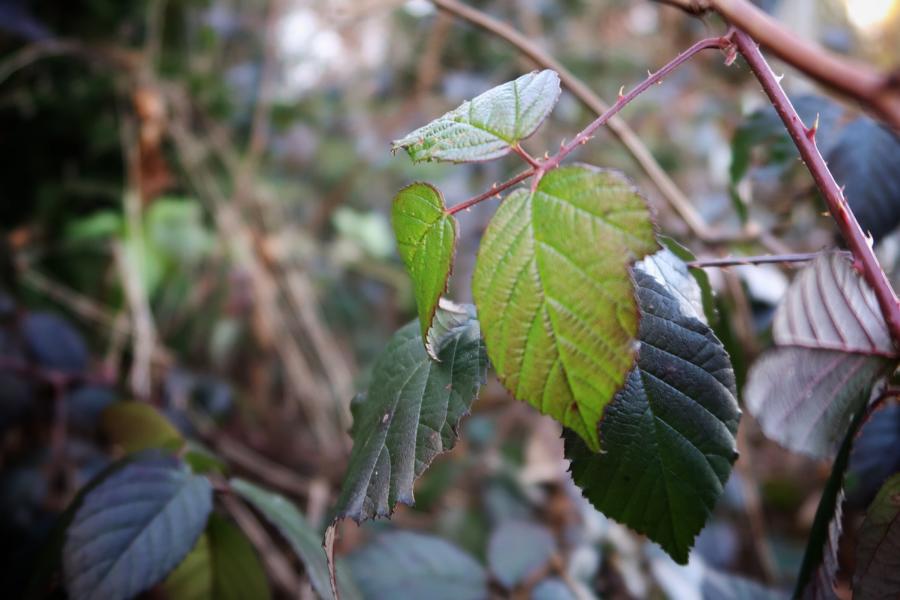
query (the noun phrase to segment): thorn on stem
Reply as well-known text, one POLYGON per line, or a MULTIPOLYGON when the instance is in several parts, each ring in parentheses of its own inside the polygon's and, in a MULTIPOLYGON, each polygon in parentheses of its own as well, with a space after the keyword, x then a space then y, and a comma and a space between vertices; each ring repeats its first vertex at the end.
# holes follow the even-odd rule
POLYGON ((725 54, 726 56, 724 64, 727 66, 731 66, 735 61, 738 54, 736 45, 732 43, 725 48, 725 54))
POLYGON ((621 85, 618 94, 618 100, 621 101, 624 99, 624 90, 625 86, 623 85, 621 85))
POLYGON ((817 113, 815 121, 812 127, 806 129, 805 133, 808 140, 813 141, 815 140, 815 136, 819 126, 820 118, 819 112, 817 113))

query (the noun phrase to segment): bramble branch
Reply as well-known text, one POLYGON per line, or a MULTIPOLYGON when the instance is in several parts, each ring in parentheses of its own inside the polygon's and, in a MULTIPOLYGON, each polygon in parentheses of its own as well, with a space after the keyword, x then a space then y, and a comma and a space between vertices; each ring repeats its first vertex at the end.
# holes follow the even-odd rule
POLYGON ((807 128, 803 123, 756 43, 747 33, 737 29, 732 38, 760 83, 783 122, 820 191, 854 258, 854 265, 873 290, 896 345, 900 345, 900 307, 897 297, 875 255, 869 239, 863 232, 843 194, 843 190, 834 179, 818 149, 815 140, 815 126, 807 128))
POLYGON ((517 175, 504 183, 495 185, 487 191, 448 209, 447 214, 454 214, 477 204, 484 200, 496 196, 501 192, 531 177, 535 177, 531 187, 533 191, 543 175, 559 166, 561 162, 579 146, 587 143, 598 129, 604 125, 627 105, 642 93, 665 78, 680 66, 702 51, 708 49, 723 49, 731 45, 730 33, 724 36, 704 39, 694 44, 647 78, 626 94, 621 93, 615 103, 574 137, 570 142, 563 144, 556 154, 542 161, 533 158, 517 145, 512 150, 533 167, 517 175))
POLYGON ((780 263, 788 263, 807 262, 815 259, 820 253, 814 252, 812 253, 797 253, 773 255, 738 257, 715 258, 699 259, 687 262, 688 266, 693 268, 724 267, 780 263))
POLYGON ((819 82, 850 98, 855 99, 874 112, 896 130, 900 130, 900 84, 895 75, 881 73, 866 64, 832 54, 814 43, 804 40, 747 0, 656 0, 663 4, 674 6, 695 15, 711 11, 718 13, 730 24, 744 31, 779 58, 819 82))

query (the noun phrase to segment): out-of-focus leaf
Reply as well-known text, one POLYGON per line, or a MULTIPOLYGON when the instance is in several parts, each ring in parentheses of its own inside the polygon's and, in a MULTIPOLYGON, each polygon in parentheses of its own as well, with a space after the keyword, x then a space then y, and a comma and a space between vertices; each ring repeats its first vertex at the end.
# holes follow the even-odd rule
POLYGON ((607 407, 599 427, 604 452, 594 454, 575 435, 566 434, 566 455, 571 461, 571 473, 587 499, 601 512, 647 535, 679 563, 685 563, 695 537, 709 518, 726 482, 737 454, 735 436, 740 415, 737 404, 734 377, 727 354, 713 332, 652 276, 635 267, 633 273, 640 310, 640 349, 636 368, 630 372, 622 389, 607 407))
POLYGON ((861 410, 853 420, 832 466, 832 470, 821 497, 808 538, 793 597, 808 600, 830 600, 837 597, 834 591, 834 583, 838 568, 837 555, 842 529, 842 510, 844 498, 844 479, 851 450, 858 430, 864 418, 865 410, 861 410))
POLYGON ((268 581, 259 559, 253 547, 240 530, 225 518, 211 513, 205 533, 199 538, 193 550, 166 580, 164 588, 169 600, 264 600, 271 596, 268 581))
POLYGON ((102 431, 113 444, 121 447, 127 454, 153 448, 174 450, 184 445, 184 439, 179 431, 161 414, 152 405, 142 402, 128 401, 113 404, 104 410, 102 416, 102 431))
POLYGON ((88 216, 74 220, 66 226, 66 237, 69 242, 84 242, 105 241, 123 231, 122 214, 111 211, 99 211, 88 216))
MULTIPOLYGON (((732 161, 730 171, 732 184, 738 183, 749 171, 753 158, 752 154, 755 147, 762 146, 766 148, 769 163, 785 164, 799 155, 776 111, 769 105, 748 116, 736 131, 732 141, 732 161)), ((799 97, 793 100, 794 107, 805 124, 812 126, 818 116, 819 124, 816 140, 821 152, 825 154, 839 140, 840 126, 839 121, 844 111, 840 105, 823 97, 808 95, 799 97)))
POLYGON ((183 457, 185 461, 195 473, 209 473, 213 472, 223 474, 227 472, 228 468, 224 462, 210 450, 201 444, 192 440, 187 440, 183 457))
MULTIPOLYGON (((198 539, 192 550, 166 579, 163 586, 166 596, 169 600, 211 600, 213 596, 212 586, 213 568, 208 535, 204 532, 198 539)), ((211 520, 214 515, 209 515, 211 520)))
POLYGON ((527 402, 579 434, 593 451, 601 449, 596 428, 604 409, 622 385, 633 363, 638 313, 628 269, 632 262, 658 249, 647 205, 627 178, 616 172, 581 165, 556 169, 544 176, 533 194, 520 188, 504 200, 484 234, 473 275, 473 293, 483 326, 489 356, 501 381, 517 399, 527 402))
POLYGON ((110 387, 93 385, 86 385, 78 388, 69 393, 65 399, 67 420, 70 426, 87 431, 91 431, 99 424, 103 411, 116 401, 116 394, 110 387))
POLYGON ((43 367, 70 373, 82 372, 87 369, 89 358, 87 347, 82 336, 67 320, 53 313, 41 312, 30 312, 21 321, 21 334, 31 356, 43 367))
POLYGON ((859 532, 856 568, 853 579, 854 599, 861 600, 893 598, 900 596, 900 474, 896 474, 885 482, 868 511, 859 532))
MULTIPOLYGON (((241 479, 232 479, 229 484, 242 497, 252 505, 282 534, 303 564, 314 589, 323 598, 333 598, 326 556, 319 535, 309 524, 293 504, 281 495, 274 493, 241 479)), ((337 585, 341 600, 353 600, 361 597, 352 579, 340 561, 337 565, 337 585)))
POLYGON ((765 587, 757 582, 742 577, 707 569, 701 585, 701 592, 703 600, 787 600, 788 595, 784 592, 765 587))
POLYGON ((158 198, 150 206, 144 219, 146 240, 168 259, 182 265, 195 263, 206 255, 212 248, 214 243, 212 235, 203 222, 202 206, 194 199, 158 198))
POLYGON ((495 578, 507 589, 511 589, 525 582, 528 578, 547 565, 557 550, 557 545, 552 533, 542 526, 533 522, 508 519, 501 523, 491 535, 487 551, 488 565, 495 578))
POLYGON ((162 580, 192 549, 203 530, 212 507, 212 487, 205 477, 192 475, 183 463, 172 457, 152 457, 131 462, 109 477, 85 496, 66 533, 63 555, 66 588, 71 598, 76 600, 100 598, 112 600, 131 598, 162 580))
POLYGON ((413 484, 436 455, 452 447, 455 442, 459 420, 468 412, 486 376, 487 363, 478 320, 469 317, 466 324, 453 329, 438 355, 439 361, 434 361, 426 354, 418 323, 410 323, 396 333, 374 368, 373 380, 366 397, 351 404, 354 420, 352 432, 354 443, 343 488, 337 502, 336 518, 350 517, 357 521, 389 515, 397 502, 413 504, 413 484))
POLYGON ((501 157, 510 152, 512 146, 532 135, 552 110, 560 94, 559 77, 553 70, 530 73, 491 89, 393 143, 393 150, 404 148, 414 162, 435 160, 457 162, 485 161, 501 157))
POLYGON ((531 600, 578 600, 573 592, 564 581, 558 578, 547 578, 538 583, 532 590, 531 595, 531 600))
POLYGON ((489 596, 487 575, 481 565, 470 556, 444 540, 435 537, 409 532, 396 531, 380 535, 374 541, 349 556, 350 567, 365 600, 392 600, 402 598, 427 598, 431 600, 483 600, 489 596))
POLYGON ((775 315, 773 336, 778 346, 764 354, 751 368, 746 389, 746 404, 768 437, 793 450, 821 457, 831 456, 853 416, 867 401, 872 387, 896 361, 896 353, 874 295, 844 255, 838 253, 822 254, 793 281, 775 315))
POLYGON ((861 117, 849 123, 843 130, 839 141, 824 154, 835 180, 845 187, 845 195, 863 230, 870 232, 876 241, 894 229, 900 221, 900 137, 868 117, 861 117))
POLYGON ((437 360, 436 350, 429 345, 429 332, 440 297, 445 292, 451 271, 458 234, 456 218, 446 212, 443 197, 435 187, 425 183, 415 183, 404 188, 395 196, 392 207, 392 222, 398 245, 398 249, 413 282, 422 338, 431 357, 437 360))
POLYGON ((851 453, 847 476, 846 487, 848 504, 855 507, 863 508, 869 505, 885 481, 892 475, 900 471, 900 452, 896 452, 900 445, 900 404, 892 404, 876 410, 864 424, 851 453))

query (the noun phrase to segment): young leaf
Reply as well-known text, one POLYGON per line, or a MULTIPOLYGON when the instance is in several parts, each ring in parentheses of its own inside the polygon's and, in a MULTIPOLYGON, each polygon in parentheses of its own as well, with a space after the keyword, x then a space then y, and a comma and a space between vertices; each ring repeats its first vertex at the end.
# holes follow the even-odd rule
MULTIPOLYGON (((311 527, 293 504, 287 499, 244 480, 235 478, 230 480, 231 487, 242 497, 253 506, 283 535, 305 567, 312 586, 318 595, 323 598, 333 598, 325 552, 322 546, 318 533, 311 527)), ((353 600, 360 597, 352 579, 342 564, 337 564, 337 584, 341 600, 353 600)))
MULTIPOLYGON (((418 324, 414 322, 403 327, 396 333, 374 368, 373 379, 366 397, 352 404, 354 421, 352 435, 354 442, 344 486, 337 502, 337 518, 350 517, 359 522, 367 518, 389 516, 397 502, 413 504, 413 484, 436 455, 451 448, 455 442, 457 423, 467 413, 486 375, 487 364, 478 321, 469 316, 465 324, 449 330, 439 344, 438 362, 431 360, 425 352, 418 324)), ((439 320, 443 310, 438 308, 439 320)))
POLYGON ((205 477, 192 475, 183 463, 174 458, 157 456, 131 462, 110 476, 85 496, 67 531, 63 551, 63 564, 67 591, 74 600, 101 598, 113 600, 131 598, 159 582, 188 554, 200 536, 212 507, 212 487, 205 477))
POLYGON ((431 600, 480 600, 490 597, 487 576, 482 566, 470 556, 444 540, 416 533, 398 531, 380 535, 371 543, 348 557, 352 572, 366 600, 392 600, 398 598, 427 598, 431 600))
POLYGON ((900 474, 896 474, 884 484, 869 509, 859 532, 859 540, 857 550, 857 564, 853 579, 853 599, 862 600, 888 598, 897 598, 900 594, 900 474))
POLYGON ((456 162, 485 161, 501 157, 510 152, 512 146, 532 135, 551 111, 560 96, 559 77, 553 70, 530 73, 491 89, 393 143, 393 150, 404 148, 414 162, 438 160, 456 162))
POLYGON ((155 407, 143 402, 127 401, 112 404, 102 412, 102 431, 113 444, 119 446, 127 453, 131 453, 154 448, 176 450, 186 442, 181 434, 155 407))
POLYGON ((577 432, 595 452, 600 448, 596 427, 604 407, 621 387, 633 362, 638 313, 628 269, 630 263, 658 249, 646 202, 620 173, 584 166, 554 169, 543 177, 533 194, 519 189, 504 200, 484 234, 473 278, 473 293, 484 328, 488 354, 502 383, 515 395, 577 432))
POLYGON ((167 597, 171 600, 234 600, 255 599, 264 600, 271 597, 271 591, 261 563, 254 549, 240 529, 225 518, 214 513, 209 518, 206 530, 188 556, 166 580, 164 587, 167 597))
POLYGON ((791 449, 820 457, 832 456, 853 415, 864 405, 874 384, 898 359, 874 295, 844 255, 838 253, 822 254, 793 281, 775 315, 773 334, 777 347, 765 353, 751 368, 746 389, 746 404, 768 437, 791 449))
POLYGON ((491 535, 487 552, 488 564, 494 577, 507 589, 511 589, 525 582, 528 578, 547 565, 557 550, 557 544, 551 532, 541 525, 527 521, 505 519, 491 535))
POLYGON ((392 221, 400 254, 413 281, 422 337, 430 356, 436 360, 436 352, 428 342, 428 334, 440 297, 444 293, 452 267, 454 253, 458 234, 456 220, 453 216, 446 213, 443 197, 437 189, 427 183, 415 183, 402 189, 394 199, 392 210, 392 221))
POLYGON ((629 373, 625 385, 606 408, 599 428, 604 452, 594 454, 577 436, 566 433, 566 455, 571 461, 571 473, 587 499, 601 512, 626 524, 657 542, 676 562, 685 563, 694 539, 711 514, 737 457, 735 436, 740 415, 736 399, 734 377, 727 353, 710 328, 704 324, 652 276, 637 267, 633 271, 640 311, 640 350, 636 367, 629 373))

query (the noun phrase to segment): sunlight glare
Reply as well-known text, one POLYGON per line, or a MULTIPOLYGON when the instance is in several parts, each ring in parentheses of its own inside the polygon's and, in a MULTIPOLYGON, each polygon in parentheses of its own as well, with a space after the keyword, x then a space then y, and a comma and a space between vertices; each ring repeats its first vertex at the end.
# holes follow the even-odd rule
POLYGON ((847 16, 852 25, 858 29, 864 31, 871 31, 882 25, 887 19, 895 7, 897 0, 845 0, 845 7, 847 16))

